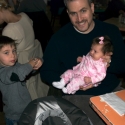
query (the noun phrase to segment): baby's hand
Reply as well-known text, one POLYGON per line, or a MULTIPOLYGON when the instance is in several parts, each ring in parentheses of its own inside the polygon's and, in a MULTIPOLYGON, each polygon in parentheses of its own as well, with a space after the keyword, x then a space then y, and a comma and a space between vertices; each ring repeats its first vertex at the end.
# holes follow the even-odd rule
POLYGON ((77 61, 79 64, 82 60, 82 57, 79 56, 77 59, 77 61))
POLYGON ((35 64, 33 68, 35 70, 39 69, 42 65, 42 63, 41 59, 37 58, 34 59, 35 63, 35 64))
POLYGON ((85 83, 87 84, 92 83, 91 78, 86 76, 84 78, 85 83))

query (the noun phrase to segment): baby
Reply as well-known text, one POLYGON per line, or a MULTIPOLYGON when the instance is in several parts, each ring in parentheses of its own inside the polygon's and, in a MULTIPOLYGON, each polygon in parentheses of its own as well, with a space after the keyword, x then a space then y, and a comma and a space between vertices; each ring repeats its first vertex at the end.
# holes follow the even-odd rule
POLYGON ((77 91, 79 90, 80 86, 86 87, 89 83, 91 83, 96 87, 105 77, 106 76, 107 64, 108 63, 104 62, 102 58, 107 54, 111 52, 113 52, 113 47, 111 41, 108 36, 101 36, 103 37, 98 37, 93 40, 90 52, 85 56, 83 54, 82 60, 81 57, 79 57, 77 59, 77 63, 80 59, 82 61, 77 65, 73 67, 73 71, 72 69, 70 69, 64 72, 61 76, 61 80, 58 82, 53 82, 52 85, 57 88, 62 89, 62 90, 64 93, 73 94, 77 91), (67 83, 67 87, 66 85, 67 83))

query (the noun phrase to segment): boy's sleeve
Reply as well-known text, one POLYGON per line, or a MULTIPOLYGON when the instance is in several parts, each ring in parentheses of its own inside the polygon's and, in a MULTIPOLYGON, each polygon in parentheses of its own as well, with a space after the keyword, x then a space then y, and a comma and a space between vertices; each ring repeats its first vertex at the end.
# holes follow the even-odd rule
POLYGON ((32 70, 32 66, 28 63, 24 64, 16 64, 15 66, 11 67, 9 67, 5 68, 0 76, 0 79, 2 83, 7 84, 12 84, 19 81, 24 81, 27 75, 28 77, 29 74, 32 70))

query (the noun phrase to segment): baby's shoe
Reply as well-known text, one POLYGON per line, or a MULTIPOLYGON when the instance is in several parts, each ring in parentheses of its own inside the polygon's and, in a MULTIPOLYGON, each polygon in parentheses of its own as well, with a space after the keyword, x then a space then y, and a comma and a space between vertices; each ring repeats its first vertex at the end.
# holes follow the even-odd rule
POLYGON ((53 82, 52 84, 55 88, 62 89, 65 85, 64 79, 61 79, 60 82, 53 82))
POLYGON ((64 94, 68 93, 67 90, 67 88, 65 87, 63 88, 62 89, 63 93, 66 93, 64 94))

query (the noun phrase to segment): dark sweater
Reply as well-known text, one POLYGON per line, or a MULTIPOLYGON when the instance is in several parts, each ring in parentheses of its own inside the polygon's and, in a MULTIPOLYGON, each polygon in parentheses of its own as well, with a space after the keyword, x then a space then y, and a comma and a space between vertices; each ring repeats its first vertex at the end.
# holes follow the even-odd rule
POLYGON ((95 21, 95 26, 93 30, 90 33, 86 34, 82 34, 76 31, 73 27, 71 23, 69 23, 62 28, 56 33, 53 36, 49 42, 43 57, 44 61, 44 63, 42 67, 40 72, 41 74, 41 78, 45 81, 50 85, 51 85, 53 81, 57 81, 60 80, 60 76, 65 70, 70 69, 77 64, 76 60, 78 56, 86 55, 90 50, 93 38, 105 35, 107 35, 111 38, 113 45, 114 49, 114 53, 112 57, 112 61, 110 67, 108 67, 107 74, 106 78, 104 79, 98 87, 94 87, 88 90, 84 91, 79 90, 74 94, 79 94, 98 95, 103 94, 109 92, 110 92, 116 88, 120 82, 118 78, 117 78, 115 74, 125 73, 125 45, 124 43, 121 35, 118 28, 116 26, 109 24, 96 20, 95 21))

